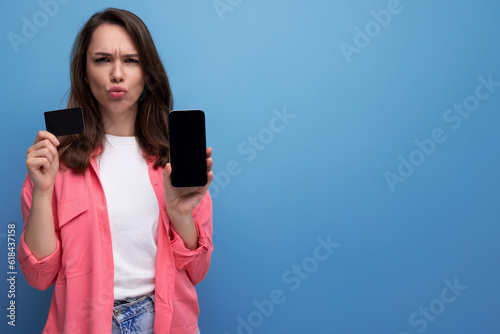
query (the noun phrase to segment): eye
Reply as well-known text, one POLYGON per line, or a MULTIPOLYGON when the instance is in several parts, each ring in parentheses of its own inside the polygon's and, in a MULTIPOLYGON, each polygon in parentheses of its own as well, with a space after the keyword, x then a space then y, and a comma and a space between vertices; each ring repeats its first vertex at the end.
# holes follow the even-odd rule
POLYGON ((95 59, 95 61, 96 63, 107 62, 109 61, 109 58, 105 57, 103 57, 95 59))
POLYGON ((128 58, 124 61, 127 63, 138 63, 140 62, 136 59, 132 58, 128 58))

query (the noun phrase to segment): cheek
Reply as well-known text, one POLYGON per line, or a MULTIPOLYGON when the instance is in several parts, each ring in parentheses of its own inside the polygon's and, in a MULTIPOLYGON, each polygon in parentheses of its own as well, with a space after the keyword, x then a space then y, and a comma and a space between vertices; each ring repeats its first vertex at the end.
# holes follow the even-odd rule
POLYGON ((98 98, 100 94, 101 89, 99 88, 99 84, 93 80, 91 79, 89 79, 89 86, 93 96, 96 98, 98 98))
POLYGON ((100 95, 102 94, 102 89, 104 86, 102 78, 100 78, 99 74, 94 71, 87 71, 87 76, 88 84, 92 93, 96 98, 100 95))
POLYGON ((142 93, 144 89, 145 83, 144 77, 143 77, 142 73, 136 76, 134 82, 134 95, 137 95, 138 98, 142 93))
POLYGON ((137 76, 137 85, 143 87, 145 86, 145 78, 142 72, 142 70, 137 76))

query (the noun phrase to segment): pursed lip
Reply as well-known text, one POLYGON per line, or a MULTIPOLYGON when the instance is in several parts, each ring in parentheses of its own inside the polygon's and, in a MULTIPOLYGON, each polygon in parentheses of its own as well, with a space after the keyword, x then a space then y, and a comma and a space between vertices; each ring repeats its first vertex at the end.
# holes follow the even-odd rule
POLYGON ((125 95, 126 91, 126 89, 122 87, 118 86, 114 86, 110 88, 109 91, 108 91, 111 96, 111 97, 116 98, 121 98, 125 95))
POLYGON ((109 89, 110 94, 112 92, 126 92, 126 89, 120 86, 114 86, 109 89))

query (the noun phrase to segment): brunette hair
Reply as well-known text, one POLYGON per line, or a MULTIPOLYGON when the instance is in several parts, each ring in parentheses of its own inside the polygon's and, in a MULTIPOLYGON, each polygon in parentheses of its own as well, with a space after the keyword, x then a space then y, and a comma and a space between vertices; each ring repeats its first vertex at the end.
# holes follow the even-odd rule
POLYGON ((61 163, 82 173, 89 166, 91 156, 94 150, 102 146, 105 136, 102 119, 97 102, 85 80, 86 76, 87 53, 94 31, 101 25, 106 23, 118 25, 124 28, 131 37, 137 49, 141 66, 144 72, 145 80, 145 88, 139 100, 138 112, 135 123, 135 135, 141 148, 147 157, 156 159, 154 167, 164 166, 168 161, 169 154, 168 131, 168 113, 173 109, 173 100, 168 78, 149 31, 143 21, 134 14, 128 11, 114 8, 109 8, 93 15, 82 28, 77 36, 72 49, 70 70, 71 84, 68 100, 68 108, 82 106, 84 117, 85 133, 61 138, 61 144, 59 148, 61 163))

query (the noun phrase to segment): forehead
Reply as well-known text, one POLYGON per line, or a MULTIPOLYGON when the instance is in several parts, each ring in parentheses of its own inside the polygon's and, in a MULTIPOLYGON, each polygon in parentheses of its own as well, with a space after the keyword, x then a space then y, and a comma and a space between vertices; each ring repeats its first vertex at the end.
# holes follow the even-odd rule
POLYGON ((127 31, 121 26, 113 24, 102 24, 93 32, 89 46, 88 52, 104 52, 113 54, 114 53, 137 53, 137 50, 131 37, 127 31))

